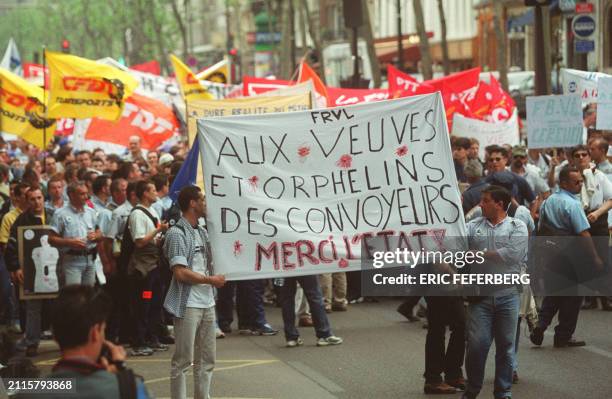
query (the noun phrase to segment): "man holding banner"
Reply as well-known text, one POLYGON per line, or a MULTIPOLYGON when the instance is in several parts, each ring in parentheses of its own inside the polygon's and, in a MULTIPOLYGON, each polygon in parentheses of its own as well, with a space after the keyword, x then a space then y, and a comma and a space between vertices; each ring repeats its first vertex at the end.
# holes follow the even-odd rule
POLYGON ((165 239, 164 252, 169 262, 173 274, 172 281, 164 302, 164 308, 174 316, 176 347, 171 363, 171 397, 177 399, 186 398, 186 374, 193 362, 194 366, 194 398, 210 399, 210 387, 216 356, 215 315, 215 303, 213 287, 220 288, 225 284, 225 276, 214 274, 206 229, 199 224, 199 219, 206 216, 206 201, 204 195, 197 186, 186 186, 179 194, 178 201, 182 215, 181 219, 168 231, 165 239))

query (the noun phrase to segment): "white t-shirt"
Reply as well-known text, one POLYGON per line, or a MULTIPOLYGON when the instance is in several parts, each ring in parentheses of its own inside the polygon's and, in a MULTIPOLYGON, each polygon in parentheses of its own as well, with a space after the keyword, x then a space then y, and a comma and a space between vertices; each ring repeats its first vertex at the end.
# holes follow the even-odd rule
MULTIPOLYGON (((193 308, 209 308, 215 305, 213 288, 212 285, 206 284, 195 284, 191 286, 189 297, 186 306, 193 308)), ((206 276, 210 275, 206 267, 202 253, 206 250, 199 234, 196 234, 196 244, 194 250, 195 251, 192 263, 192 271, 206 276)))
MULTIPOLYGON (((142 210, 136 209, 132 213, 129 219, 129 227, 131 235, 133 240, 141 239, 145 237, 147 234, 156 229, 157 226, 155 225, 149 216, 145 214, 142 210)), ((138 207, 142 207, 146 209, 155 218, 159 221, 159 216, 155 210, 150 207, 146 208, 139 204, 138 207)))
POLYGON ((604 173, 596 169, 593 175, 595 185, 594 189, 596 189, 590 199, 589 203, 588 210, 592 211, 597 209, 606 201, 612 197, 612 183, 608 179, 604 173))

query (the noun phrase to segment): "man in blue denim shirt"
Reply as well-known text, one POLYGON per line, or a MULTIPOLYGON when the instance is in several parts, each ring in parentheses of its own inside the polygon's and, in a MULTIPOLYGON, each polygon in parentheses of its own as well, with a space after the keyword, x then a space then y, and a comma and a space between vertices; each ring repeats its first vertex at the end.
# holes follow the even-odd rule
POLYGON ((55 234, 50 237, 49 241, 53 246, 66 248, 62 262, 65 279, 65 285, 75 284, 94 285, 95 281, 95 269, 94 262, 96 255, 96 246, 101 237, 101 233, 97 225, 97 212, 86 205, 88 191, 84 181, 70 183, 67 190, 70 202, 55 213, 51 222, 51 226, 55 234))
MULTIPOLYGON (((463 398, 472 399, 476 397, 482 388, 487 355, 494 338, 496 345, 496 364, 494 388, 494 395, 496 399, 510 398, 513 373, 514 345, 520 300, 518 287, 511 286, 492 287, 489 296, 480 297, 478 301, 470 303, 468 310, 467 350, 465 363, 467 376, 467 388, 463 398)), ((470 249, 484 252, 483 256, 485 261, 482 265, 472 264, 472 273, 501 274, 520 274, 522 262, 527 252, 528 242, 527 226, 521 221, 508 216, 507 211, 512 195, 502 187, 491 185, 483 190, 480 204, 483 216, 470 221, 466 226, 470 249)))

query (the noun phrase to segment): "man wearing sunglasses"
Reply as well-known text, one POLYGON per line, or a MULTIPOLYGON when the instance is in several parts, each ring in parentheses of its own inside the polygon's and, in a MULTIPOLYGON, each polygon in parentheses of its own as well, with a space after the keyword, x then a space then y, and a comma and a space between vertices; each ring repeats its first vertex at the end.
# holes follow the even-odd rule
POLYGON ((513 185, 512 194, 521 205, 530 205, 535 199, 535 195, 528 182, 522 177, 512 172, 507 169, 508 161, 508 151, 500 146, 495 145, 487 147, 488 156, 487 161, 487 177, 485 181, 489 182, 491 176, 497 172, 504 172, 512 174, 513 185))
POLYGON ((546 193, 550 190, 545 180, 541 177, 540 177, 538 168, 528 163, 527 150, 524 146, 517 145, 512 148, 512 162, 510 167, 512 172, 524 178, 536 195, 542 195, 546 193))
POLYGON ((571 159, 575 167, 582 172, 584 183, 581 190, 578 194, 583 208, 591 225, 591 234, 598 233, 595 235, 608 235, 607 220, 607 211, 612 208, 612 185, 604 173, 594 167, 591 161, 590 155, 586 146, 581 145, 573 148, 571 152, 571 159))

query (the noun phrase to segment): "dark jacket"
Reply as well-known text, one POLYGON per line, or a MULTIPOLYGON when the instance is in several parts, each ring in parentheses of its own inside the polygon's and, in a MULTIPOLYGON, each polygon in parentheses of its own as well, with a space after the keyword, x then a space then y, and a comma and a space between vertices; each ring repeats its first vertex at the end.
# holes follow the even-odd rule
MULTIPOLYGON (((11 227, 10 234, 5 253, 5 259, 7 270, 11 272, 17 271, 20 267, 19 260, 19 249, 17 233, 20 226, 35 226, 42 225, 42 219, 36 216, 30 211, 26 211, 19 215, 11 227)), ((52 214, 45 209, 44 211, 46 223, 49 224, 52 214)))

